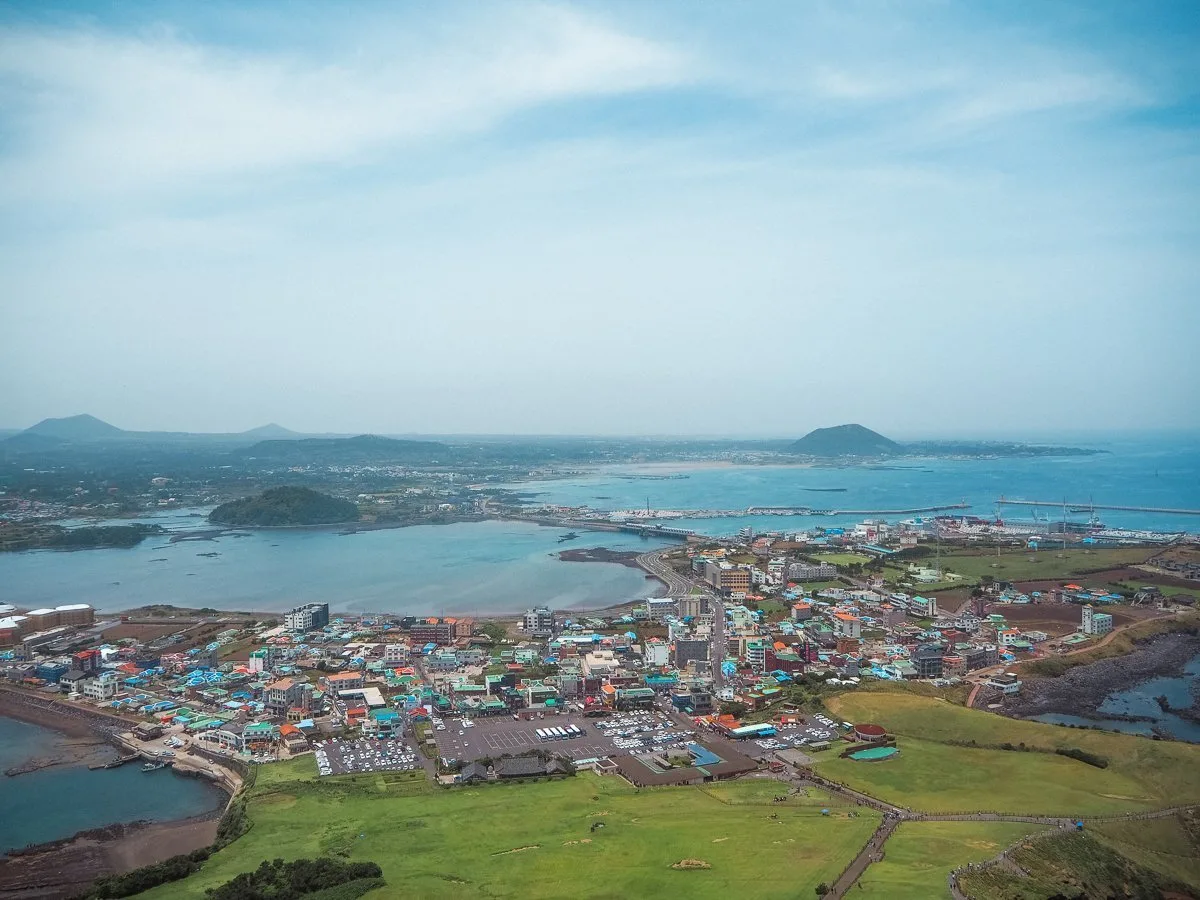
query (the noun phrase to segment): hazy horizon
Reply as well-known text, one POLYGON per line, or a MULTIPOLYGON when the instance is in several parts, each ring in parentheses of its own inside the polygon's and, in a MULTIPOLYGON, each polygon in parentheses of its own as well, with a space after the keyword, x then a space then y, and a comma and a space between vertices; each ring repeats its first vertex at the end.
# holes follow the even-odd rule
MULTIPOLYGON (((816 429, 845 424, 860 424, 877 431, 868 423, 836 423, 814 425, 792 432, 696 433, 576 432, 547 433, 462 431, 458 432, 392 432, 368 429, 351 429, 342 433, 329 430, 299 431, 279 422, 270 422, 239 431, 228 429, 209 431, 182 429, 122 429, 138 433, 181 433, 201 435, 240 434, 262 428, 279 427, 301 436, 324 436, 347 437, 371 435, 399 438, 437 440, 495 439, 506 440, 535 439, 604 439, 619 440, 774 441, 795 440, 816 429)), ((1054 430, 1018 428, 992 433, 977 430, 972 432, 916 430, 910 428, 887 432, 884 436, 902 442, 931 440, 946 441, 972 441, 1061 442, 1070 440, 1102 442, 1155 437, 1182 438, 1200 434, 1200 429, 1180 426, 1173 428, 1141 429, 1094 429, 1054 430)), ((0 424, 0 432, 22 431, 44 420, 19 427, 0 424)), ((52 416, 45 419, 71 418, 73 416, 52 416)), ((105 422, 120 429, 120 423, 105 422)))
POLYGON ((1200 427, 1200 254, 1200 19, 1193 4, 726 3, 272 4, 52 0, 0 7, 0 195, 6 208, 0 247, 0 423, 15 428, 84 411, 126 430, 234 433, 275 422, 302 434, 798 437, 816 427, 855 422, 899 439, 1194 431, 1200 427))

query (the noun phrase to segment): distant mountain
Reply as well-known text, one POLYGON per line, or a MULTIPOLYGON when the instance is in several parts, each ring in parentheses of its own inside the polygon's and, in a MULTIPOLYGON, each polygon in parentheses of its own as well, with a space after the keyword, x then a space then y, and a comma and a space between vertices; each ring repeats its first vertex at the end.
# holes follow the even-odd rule
POLYGON ((259 440, 278 439, 295 439, 303 437, 303 435, 274 423, 265 425, 242 432, 240 436, 259 440))
POLYGON ((332 524, 357 521, 360 511, 355 503, 337 498, 303 487, 284 486, 269 489, 254 497, 243 498, 220 505, 209 514, 209 520, 214 523, 236 526, 283 526, 332 524))
POLYGON ((846 424, 837 426, 815 429, 788 447, 790 452, 801 455, 819 457, 861 456, 865 457, 893 455, 904 452, 900 445, 872 430, 858 424, 846 424))
POLYGON ((427 441, 401 440, 371 435, 361 435, 350 438, 310 438, 295 440, 263 440, 238 452, 245 457, 291 464, 310 463, 387 463, 416 464, 449 459, 452 450, 443 443, 427 441))
POLYGON ((129 433, 88 414, 82 414, 64 418, 48 418, 25 430, 24 434, 37 435, 63 439, 71 441, 84 441, 101 440, 121 437, 129 433))

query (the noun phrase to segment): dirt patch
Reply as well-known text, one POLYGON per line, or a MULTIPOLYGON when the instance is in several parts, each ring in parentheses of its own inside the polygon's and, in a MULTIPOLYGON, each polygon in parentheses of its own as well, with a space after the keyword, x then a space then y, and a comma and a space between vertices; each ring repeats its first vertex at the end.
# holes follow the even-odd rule
POLYGON ((128 638, 144 642, 149 642, 157 639, 191 627, 190 623, 178 623, 161 625, 122 623, 105 630, 102 634, 104 641, 113 641, 128 638))
POLYGON ((712 868, 711 864, 706 861, 698 859, 682 859, 670 867, 677 870, 703 870, 712 868))
POLYGON ((126 871, 207 846, 215 839, 218 822, 218 813, 209 817, 184 820, 173 823, 137 823, 113 825, 81 832, 70 838, 12 852, 7 858, 0 858, 0 897, 27 900, 64 900, 78 895, 98 877, 126 871))
POLYGON ((539 849, 541 845, 530 845, 504 851, 500 851, 492 854, 492 856, 497 856, 518 853, 534 849, 539 849))
POLYGON ((572 846, 582 844, 588 844, 592 843, 592 839, 584 839, 568 841, 564 842, 562 846, 572 846))
MULTIPOLYGON (((1082 605, 1048 602, 1025 604, 989 604, 986 608, 986 613, 997 613, 1004 616, 1010 623, 1025 627, 1040 624, 1064 626, 1070 626, 1070 630, 1074 630, 1080 626, 1082 618, 1082 605)), ((1151 609, 1139 610, 1124 606, 1104 606, 1104 611, 1112 615, 1114 627, 1118 627, 1154 617, 1157 613, 1151 609)), ((1022 590, 1026 590, 1028 586, 1022 584, 1022 590)))

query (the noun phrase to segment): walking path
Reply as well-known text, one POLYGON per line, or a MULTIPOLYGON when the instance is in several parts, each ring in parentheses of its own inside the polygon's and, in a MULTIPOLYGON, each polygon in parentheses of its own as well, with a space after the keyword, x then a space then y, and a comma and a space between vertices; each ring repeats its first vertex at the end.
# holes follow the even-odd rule
MULTIPOLYGON (((1102 816, 1071 817, 1032 815, 1017 815, 983 811, 959 814, 936 814, 924 813, 893 805, 812 774, 786 779, 799 789, 807 785, 816 786, 855 805, 869 806, 883 812, 884 819, 860 852, 846 867, 825 896, 834 900, 844 897, 872 863, 884 859, 884 845, 902 821, 921 822, 1010 822, 1048 825, 1057 830, 1073 829, 1078 821, 1102 822, 1164 818, 1194 808, 1194 804, 1157 810, 1102 816)), ((1030 837, 1026 836, 989 862, 972 864, 974 868, 1004 863, 1009 852, 1030 837)), ((948 886, 955 900, 969 900, 957 887, 957 869, 950 874, 948 886)))

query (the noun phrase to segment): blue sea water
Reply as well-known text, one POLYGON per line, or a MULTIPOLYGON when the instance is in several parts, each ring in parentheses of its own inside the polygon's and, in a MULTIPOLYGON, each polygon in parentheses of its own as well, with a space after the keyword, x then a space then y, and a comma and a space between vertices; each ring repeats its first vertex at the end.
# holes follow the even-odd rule
POLYGON ((1098 708, 1098 717, 1090 718, 1073 715, 1049 713, 1031 717, 1038 721, 1060 724, 1086 725, 1132 734, 1151 735, 1155 726, 1166 730, 1181 740, 1200 744, 1200 724, 1161 709, 1156 700, 1158 696, 1166 696, 1169 707, 1176 709, 1187 708, 1192 704, 1200 688, 1200 656, 1190 661, 1179 678, 1158 677, 1109 695, 1098 708), (1134 715, 1148 718, 1153 721, 1129 721, 1105 718, 1106 715, 1134 715))
MULTIPOLYGON (((638 570, 620 565, 560 561, 555 554, 564 548, 597 546, 643 551, 666 543, 626 534, 582 534, 573 542, 558 544, 562 530, 512 522, 490 521, 340 534, 332 529, 288 529, 244 532, 207 541, 150 539, 135 548, 0 553, 0 601, 28 607, 88 602, 103 612, 155 603, 229 610, 282 611, 304 602, 328 602, 334 612, 383 611, 418 614, 514 612, 542 603, 560 609, 595 608, 651 596, 659 586, 638 570)), ((205 529, 204 518, 178 513, 155 519, 171 529, 205 529)))
MULTIPOLYGON (((0 554, 0 601, 30 607, 85 602, 107 611, 155 603, 229 610, 281 611, 306 601, 329 602, 333 611, 387 611, 418 614, 509 613, 538 603, 566 609, 596 608, 647 597, 658 587, 637 570, 617 565, 563 562, 554 555, 564 548, 602 546, 612 549, 648 549, 662 543, 625 534, 585 533, 572 543, 558 544, 560 530, 510 522, 493 521, 339 534, 336 529, 255 531, 205 542, 152 539, 133 549, 95 549, 68 553, 45 551, 0 554)), ((676 466, 649 469, 633 467, 605 468, 586 476, 511 485, 544 501, 602 509, 657 508, 696 509, 743 509, 752 505, 806 506, 823 509, 899 509, 968 502, 974 515, 994 516, 999 495, 1041 500, 1200 509, 1200 441, 1179 436, 1149 440, 1113 439, 1087 445, 1109 452, 1089 457, 1008 459, 903 459, 891 467, 676 466), (669 480, 630 480, 621 476, 647 471, 678 472, 689 477, 669 480)), ((856 522, 861 515, 684 519, 681 524, 707 534, 731 534, 748 525, 758 530, 789 530, 856 522)), ((1098 511, 1109 526, 1200 531, 1200 516, 1098 511)), ((173 529, 205 529, 202 510, 149 517, 173 529)), ((1008 519, 1030 519, 1032 510, 1009 506, 999 510, 1008 519)), ((1061 507, 1040 509, 1043 516, 1061 514, 1061 507)))
MULTIPOLYGON (((1152 439, 1111 439, 1084 445, 1107 451, 1093 456, 995 459, 904 458, 889 466, 709 466, 613 467, 590 476, 511 485, 547 502, 609 510, 651 507, 662 509, 744 509, 751 506, 801 506, 817 509, 876 510, 908 509, 969 502, 972 515, 1030 521, 1032 508, 996 505, 997 498, 1048 500, 1060 505, 1039 507, 1041 517, 1061 517, 1063 499, 1071 503, 1200 509, 1200 442, 1193 435, 1152 439), (664 480, 630 480, 624 476, 639 472, 686 474, 687 478, 664 480)), ((860 514, 843 516, 753 517, 681 519, 681 524, 706 534, 728 534, 750 525, 759 530, 797 530, 822 525, 848 524, 861 520, 860 514)), ((1097 517, 1111 527, 1200 532, 1200 516, 1108 511, 1097 511, 1097 517)))
MULTIPOLYGON (((31 844, 68 837, 76 832, 109 824, 139 820, 168 821, 206 813, 222 806, 228 796, 203 780, 173 774, 169 769, 144 774, 136 764, 115 769, 91 771, 84 766, 55 767, 13 777, 0 777, 0 853, 31 844)), ((59 735, 49 729, 0 717, 0 769, 10 768, 34 756, 51 755, 59 735)))

